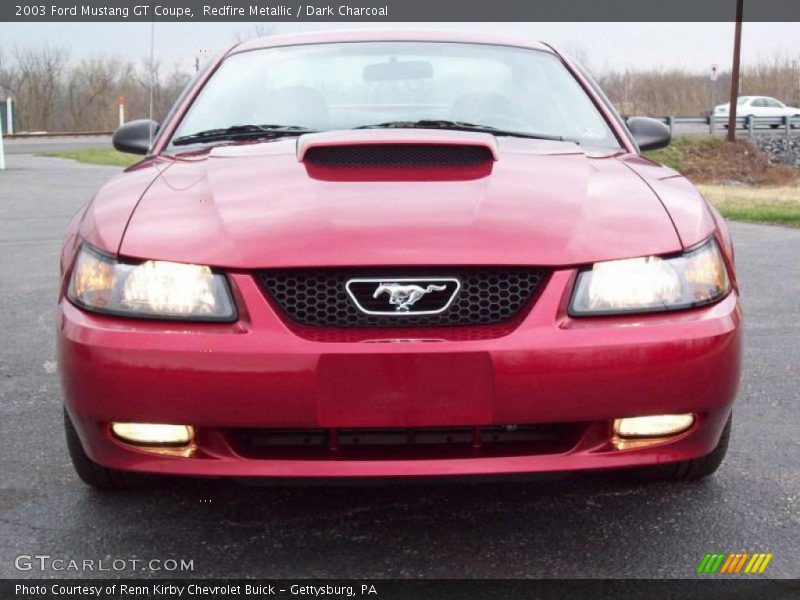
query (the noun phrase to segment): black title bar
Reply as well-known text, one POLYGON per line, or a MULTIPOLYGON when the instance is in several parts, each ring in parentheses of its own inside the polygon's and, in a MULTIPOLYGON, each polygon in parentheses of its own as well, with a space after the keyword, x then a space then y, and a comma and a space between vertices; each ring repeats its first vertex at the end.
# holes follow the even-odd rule
MULTIPOLYGON (((609 21, 620 22, 715 22, 735 20, 736 0, 566 0, 559 2, 548 0, 354 0, 341 2, 326 0, 285 1, 275 0, 126 0, 1 0, 0 5, 0 21, 23 22, 181 21, 186 22, 242 21, 389 22, 405 21, 410 22, 500 22, 515 21, 538 22, 609 21)), ((800 21, 800 0, 744 0, 744 21, 800 21)))

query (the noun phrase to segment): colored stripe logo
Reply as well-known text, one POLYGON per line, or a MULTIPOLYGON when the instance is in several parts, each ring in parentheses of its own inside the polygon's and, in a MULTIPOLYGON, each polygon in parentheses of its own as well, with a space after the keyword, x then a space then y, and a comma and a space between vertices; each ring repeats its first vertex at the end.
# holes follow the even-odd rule
POLYGON ((696 570, 696 574, 763 574, 772 558, 773 553, 754 553, 741 552, 737 553, 706 553, 696 570))

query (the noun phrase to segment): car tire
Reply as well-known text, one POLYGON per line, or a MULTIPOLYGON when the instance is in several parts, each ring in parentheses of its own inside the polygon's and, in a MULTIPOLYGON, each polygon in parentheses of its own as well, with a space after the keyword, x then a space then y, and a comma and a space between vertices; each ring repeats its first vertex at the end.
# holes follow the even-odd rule
POLYGON ((74 468, 80 479, 86 484, 97 489, 110 491, 130 489, 142 485, 145 481, 141 475, 104 467, 96 463, 86 454, 74 425, 65 409, 64 414, 64 424, 68 451, 74 468))
POLYGON ((716 447, 709 454, 695 459, 646 467, 634 470, 632 474, 639 480, 654 481, 691 481, 703 479, 715 473, 723 461, 727 451, 731 432, 732 416, 730 414, 716 447))

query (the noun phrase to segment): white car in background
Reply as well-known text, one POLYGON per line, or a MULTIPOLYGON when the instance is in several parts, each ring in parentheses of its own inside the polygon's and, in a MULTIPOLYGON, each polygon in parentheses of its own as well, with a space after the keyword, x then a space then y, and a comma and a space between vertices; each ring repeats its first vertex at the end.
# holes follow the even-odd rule
MULTIPOLYGON (((740 96, 737 101, 737 117, 777 117, 781 118, 786 116, 795 117, 799 120, 792 123, 792 127, 800 127, 800 108, 790 107, 774 98, 762 96, 740 96)), ((715 117, 727 116, 729 113, 729 103, 715 106, 714 113, 715 117)), ((780 127, 776 123, 773 127, 780 127)))

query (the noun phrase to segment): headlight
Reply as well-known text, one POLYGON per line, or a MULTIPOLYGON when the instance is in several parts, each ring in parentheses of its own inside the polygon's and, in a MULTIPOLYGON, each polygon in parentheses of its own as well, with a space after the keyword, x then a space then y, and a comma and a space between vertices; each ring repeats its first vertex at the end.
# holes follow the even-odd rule
POLYGON ((673 310, 698 306, 716 301, 729 292, 730 285, 725 264, 717 244, 713 238, 701 246, 674 258, 646 257, 595 263, 592 268, 579 273, 570 306, 570 314, 577 316, 673 310))
POLYGON ((213 273, 209 267, 187 264, 158 261, 148 261, 138 264, 121 263, 85 245, 80 250, 73 269, 67 293, 69 300, 82 307, 97 312, 136 317, 218 321, 235 321, 236 313, 224 275, 213 273))

